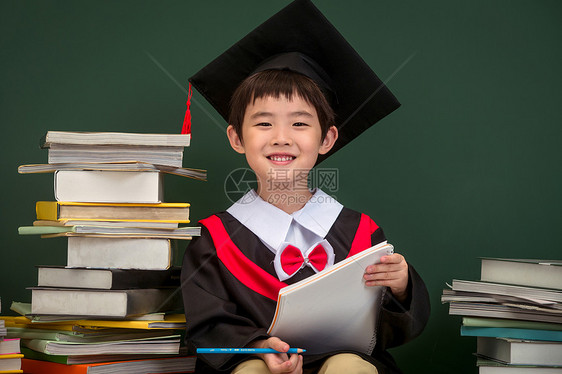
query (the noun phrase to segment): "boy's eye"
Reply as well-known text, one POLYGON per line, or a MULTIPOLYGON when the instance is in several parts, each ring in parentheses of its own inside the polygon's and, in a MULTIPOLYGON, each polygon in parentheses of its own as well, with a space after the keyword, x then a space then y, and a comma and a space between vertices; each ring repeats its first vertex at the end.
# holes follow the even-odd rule
POLYGON ((260 122, 262 123, 257 123, 256 126, 262 126, 267 127, 271 126, 271 124, 266 122, 260 122))
POLYGON ((308 126, 308 124, 301 122, 297 122, 292 125, 298 127, 308 126))

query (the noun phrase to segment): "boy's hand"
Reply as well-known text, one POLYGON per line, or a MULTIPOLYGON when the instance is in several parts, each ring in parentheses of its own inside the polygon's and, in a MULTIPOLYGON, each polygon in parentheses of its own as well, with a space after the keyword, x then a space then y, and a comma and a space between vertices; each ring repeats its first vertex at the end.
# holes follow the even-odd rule
POLYGON ((367 286, 385 286, 389 287, 393 295, 401 302, 405 301, 407 297, 408 273, 408 265, 403 256, 395 252, 394 254, 381 257, 381 263, 368 266, 365 272, 364 277, 367 286))
MULTIPOLYGON (((269 353, 267 354, 259 354, 258 356, 265 362, 272 374, 279 374, 283 373, 292 374, 302 374, 303 359, 302 355, 296 354, 292 354, 289 356, 285 353, 269 353)), ((290 347, 289 345, 276 337, 271 337, 265 340, 258 340, 249 345, 250 348, 271 348, 280 352, 287 352, 290 347)))

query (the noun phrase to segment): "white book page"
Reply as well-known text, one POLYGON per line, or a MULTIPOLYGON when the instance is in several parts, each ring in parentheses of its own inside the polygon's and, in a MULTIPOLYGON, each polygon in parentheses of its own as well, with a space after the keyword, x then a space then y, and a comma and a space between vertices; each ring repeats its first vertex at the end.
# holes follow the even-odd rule
POLYGON ((313 354, 345 349, 349 349, 370 354, 373 350, 376 339, 376 329, 384 287, 366 287, 363 278, 365 268, 372 264, 379 263, 382 256, 393 254, 393 246, 383 242, 334 265, 308 278, 282 289, 279 294, 277 309, 268 332, 271 336, 277 336, 292 347, 306 349, 308 353, 313 354))

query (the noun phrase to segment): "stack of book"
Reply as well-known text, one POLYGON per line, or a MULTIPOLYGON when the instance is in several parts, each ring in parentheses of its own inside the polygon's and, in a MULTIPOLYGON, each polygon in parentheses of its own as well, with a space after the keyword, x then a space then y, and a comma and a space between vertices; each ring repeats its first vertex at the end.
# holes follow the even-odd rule
POLYGON ((188 240, 200 234, 200 228, 179 226, 189 222, 189 203, 163 203, 163 172, 204 180, 206 171, 182 168, 183 148, 189 146, 191 135, 63 132, 49 131, 41 141, 41 146, 48 149, 49 164, 20 166, 19 173, 54 172, 54 201, 37 201, 36 206, 36 220, 32 225, 18 228, 21 235, 39 234, 44 238, 67 237, 67 264, 59 266, 38 266, 38 284, 31 288, 32 297, 30 308, 21 312, 31 321, 40 322, 33 326, 20 322, 12 326, 10 333, 21 338, 24 352, 23 368, 26 373, 67 372, 78 369, 76 365, 96 366, 87 368, 87 372, 147 372, 192 372, 195 358, 179 356, 181 336, 176 329, 131 328, 128 323, 116 327, 100 327, 87 321, 125 321, 166 319, 165 314, 181 311, 180 268, 173 266, 173 239, 188 240), (176 355, 155 361, 154 355, 176 355), (52 321, 62 321, 63 325, 44 325, 52 321), (108 364, 123 360, 117 368, 108 364), (129 360, 147 358, 138 362, 129 360))
POLYGON ((22 366, 26 373, 51 373, 55 374, 78 373, 174 373, 194 372, 195 357, 185 356, 178 347, 181 333, 185 328, 185 318, 183 314, 161 316, 160 320, 129 319, 119 320, 95 320, 91 319, 79 320, 60 320, 47 322, 40 318, 21 316, 15 317, 1 316, 7 326, 8 336, 17 336, 22 338, 22 351, 26 357, 22 360, 22 366))
MULTIPOLYGON (((21 359, 24 357, 20 349, 20 338, 7 338, 7 329, 4 320, 0 320, 0 373, 24 373, 21 369, 21 359)), ((0 312, 1 310, 1 302, 0 304, 0 312)))
POLYGON ((477 337, 476 356, 480 374, 505 373, 509 374, 526 373, 562 373, 562 261, 532 260, 492 258, 481 258, 481 281, 453 280, 450 289, 443 290, 442 303, 449 303, 449 314, 463 316, 460 335, 477 337))

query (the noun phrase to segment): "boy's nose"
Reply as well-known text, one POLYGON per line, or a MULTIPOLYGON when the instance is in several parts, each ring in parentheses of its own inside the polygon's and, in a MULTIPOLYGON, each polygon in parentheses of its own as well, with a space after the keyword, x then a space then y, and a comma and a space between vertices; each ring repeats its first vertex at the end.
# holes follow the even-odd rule
POLYGON ((273 135, 272 140, 272 144, 275 145, 291 145, 292 143, 292 138, 289 131, 283 128, 279 127, 278 127, 273 135))

